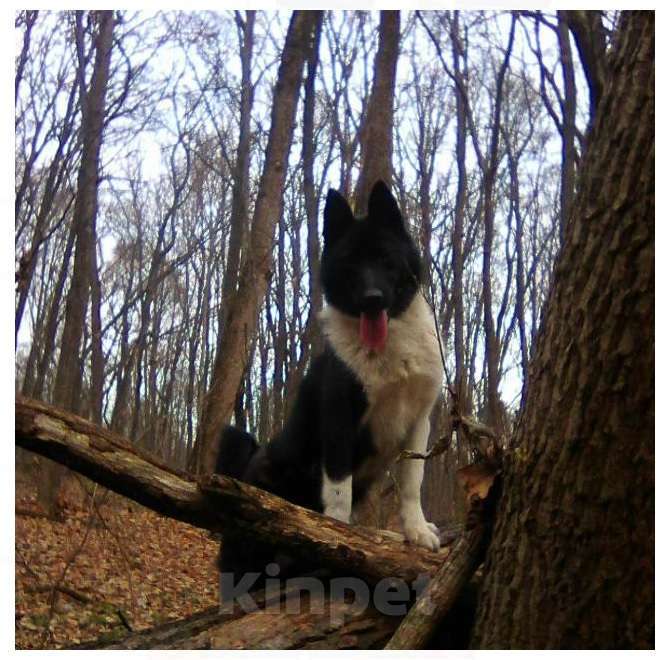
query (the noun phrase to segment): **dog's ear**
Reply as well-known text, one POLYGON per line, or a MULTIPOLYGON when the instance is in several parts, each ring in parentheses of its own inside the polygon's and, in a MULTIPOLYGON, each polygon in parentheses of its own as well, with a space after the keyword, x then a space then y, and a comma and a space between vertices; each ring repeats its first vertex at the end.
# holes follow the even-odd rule
POLYGON ((368 219, 374 222, 378 222, 385 226, 405 232, 403 218, 397 203, 389 188, 384 181, 378 180, 374 185, 370 194, 368 205, 368 219))
POLYGON ((337 241, 351 226, 354 221, 354 216, 348 203, 342 195, 337 191, 333 189, 329 189, 325 203, 324 216, 323 236, 325 245, 331 245, 337 241))

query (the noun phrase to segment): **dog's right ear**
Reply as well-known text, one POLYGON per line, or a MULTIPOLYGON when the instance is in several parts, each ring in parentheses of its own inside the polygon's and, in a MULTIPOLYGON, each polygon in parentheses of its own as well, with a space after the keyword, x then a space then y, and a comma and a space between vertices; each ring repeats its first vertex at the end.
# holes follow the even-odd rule
POLYGON ((352 225, 354 221, 354 217, 351 209, 345 198, 337 191, 333 189, 329 189, 325 203, 324 216, 323 236, 325 245, 331 245, 337 241, 352 225))

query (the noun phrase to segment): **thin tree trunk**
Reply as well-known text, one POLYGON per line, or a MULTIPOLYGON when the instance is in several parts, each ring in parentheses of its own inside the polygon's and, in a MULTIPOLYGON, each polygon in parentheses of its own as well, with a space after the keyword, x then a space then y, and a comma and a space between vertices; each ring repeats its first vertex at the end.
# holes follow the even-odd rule
POLYGON ((90 418, 95 422, 101 425, 102 419, 103 395, 105 362, 102 344, 102 327, 101 318, 102 294, 97 262, 97 247, 96 242, 88 246, 91 252, 90 256, 91 310, 91 368, 90 401, 90 418))
POLYGON ((605 32, 602 20, 602 12, 598 10, 566 10, 558 12, 558 16, 563 17, 574 37, 589 89, 589 101, 590 123, 594 118, 608 74, 605 32))
POLYGON ((568 28, 566 23, 561 17, 559 11, 557 30, 564 84, 564 100, 562 122, 562 165, 560 199, 560 245, 563 240, 566 225, 570 214, 573 201, 574 191, 576 149, 575 151, 576 117, 576 95, 575 76, 568 28))
POLYGON ((515 438, 518 449, 508 465, 477 616, 473 646, 483 648, 654 648, 654 505, 654 184, 654 113, 655 53, 654 12, 627 12, 622 18, 608 84, 601 101, 580 174, 579 187, 536 344, 529 390, 515 438))
POLYGON ((370 192, 376 181, 381 179, 390 187, 392 180, 392 140, 395 86, 400 34, 400 11, 382 11, 380 15, 379 43, 374 65, 374 73, 372 89, 368 105, 367 115, 362 129, 361 148, 361 169, 354 195, 356 213, 363 215, 366 211, 370 192))
MULTIPOLYGON (((90 290, 90 246, 96 244, 97 186, 99 175, 99 161, 105 112, 105 101, 110 65, 114 24, 114 15, 112 11, 100 11, 97 15, 99 33, 96 38, 94 67, 90 87, 82 101, 82 129, 83 141, 81 161, 77 183, 77 193, 72 221, 76 232, 76 248, 72 278, 66 301, 65 319, 52 399, 55 404, 77 413, 80 408, 83 375, 79 359, 90 290)), ((63 474, 62 468, 49 462, 44 468, 40 484, 39 500, 49 516, 54 518, 58 516, 56 496, 63 474)), ((77 22, 81 21, 81 14, 77 14, 77 22)))
POLYGON ((467 108, 463 95, 462 86, 466 86, 466 81, 459 61, 465 57, 461 44, 459 30, 459 12, 455 10, 452 23, 451 34, 454 67, 452 72, 460 82, 455 88, 456 108, 456 147, 457 185, 453 225, 452 248, 452 265, 453 277, 452 298, 454 325, 455 388, 458 398, 460 414, 470 414, 468 397, 465 360, 463 286, 463 271, 464 267, 463 252, 464 221, 467 204, 466 132, 467 124, 467 108))
POLYGON ((309 338, 313 353, 319 353, 323 344, 317 316, 323 305, 323 297, 320 280, 320 253, 317 199, 314 180, 314 159, 315 151, 314 138, 315 86, 317 68, 319 60, 319 48, 323 19, 323 12, 316 12, 313 40, 313 47, 307 62, 307 74, 304 86, 305 90, 303 113, 303 191, 307 223, 307 252, 309 271, 310 313, 306 334, 309 338))
POLYGON ((246 369, 252 334, 256 332, 257 318, 260 304, 264 297, 272 267, 271 254, 275 226, 280 207, 289 151, 293 134, 293 125, 304 63, 311 46, 311 35, 315 17, 308 11, 297 11, 292 14, 278 75, 273 104, 271 123, 266 157, 256 202, 247 255, 242 264, 238 288, 226 311, 222 340, 215 362, 210 389, 206 401, 203 433, 201 434, 200 471, 213 472, 217 450, 217 438, 232 414, 237 390, 246 369))
POLYGON ((71 224, 69 231, 62 260, 50 303, 45 324, 43 330, 42 348, 34 384, 30 390, 22 393, 38 399, 44 398, 47 373, 52 360, 55 347, 59 313, 61 309, 61 303, 70 262, 75 243, 76 235, 75 227, 71 224))
POLYGON ((514 14, 512 20, 509 41, 497 77, 493 113, 490 152, 483 169, 483 207, 484 229, 482 276, 482 287, 485 345, 485 359, 487 370, 486 390, 488 421, 498 432, 502 431, 504 424, 504 416, 499 394, 500 375, 499 370, 499 344, 496 334, 493 310, 493 298, 491 277, 494 236, 494 213, 495 209, 494 190, 499 161, 499 147, 501 112, 503 97, 503 85, 513 45, 516 19, 514 14))
MULTIPOLYGON (((220 318, 222 323, 228 305, 237 287, 241 260, 241 250, 244 245, 249 223, 248 211, 249 201, 249 179, 251 132, 251 117, 254 95, 254 88, 251 78, 252 61, 254 42, 254 33, 255 11, 249 9, 246 13, 246 20, 242 21, 239 11, 235 13, 239 31, 242 35, 240 48, 241 54, 241 88, 239 140, 233 176, 233 182, 229 240, 224 272, 220 318)), ((225 332, 222 326, 220 337, 225 332)))

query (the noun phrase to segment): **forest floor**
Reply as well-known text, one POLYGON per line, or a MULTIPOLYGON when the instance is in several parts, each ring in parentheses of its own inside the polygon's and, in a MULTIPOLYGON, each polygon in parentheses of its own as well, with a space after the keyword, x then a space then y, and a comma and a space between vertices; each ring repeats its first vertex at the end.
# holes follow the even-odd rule
POLYGON ((40 512, 34 479, 21 478, 17 472, 15 534, 15 645, 17 649, 56 649, 99 638, 116 639, 128 633, 128 626, 135 631, 187 616, 215 605, 217 601, 218 578, 215 566, 218 544, 207 532, 165 517, 75 475, 68 478, 61 492, 64 514, 62 522, 55 522, 25 513, 40 512), (54 600, 54 585, 65 590, 56 592, 54 600), (95 490, 94 505, 90 496, 95 490))

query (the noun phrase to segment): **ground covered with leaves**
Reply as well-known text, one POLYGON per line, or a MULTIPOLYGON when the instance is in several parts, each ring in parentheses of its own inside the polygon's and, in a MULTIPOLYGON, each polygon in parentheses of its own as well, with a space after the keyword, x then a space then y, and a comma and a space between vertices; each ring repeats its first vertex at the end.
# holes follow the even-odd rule
POLYGON ((100 638, 116 639, 128 633, 187 616, 217 604, 217 579, 215 564, 218 544, 207 532, 164 517, 75 475, 69 477, 61 493, 63 520, 55 523, 39 515, 34 479, 22 479, 17 473, 15 535, 16 604, 15 609, 15 644, 18 649, 54 649, 100 638))

